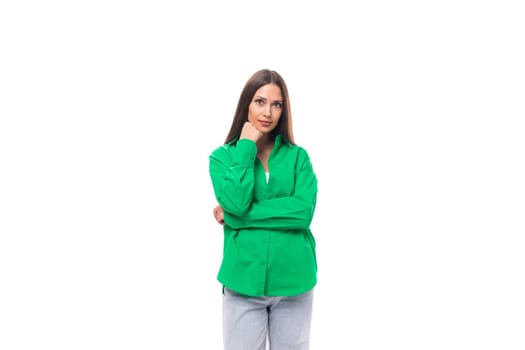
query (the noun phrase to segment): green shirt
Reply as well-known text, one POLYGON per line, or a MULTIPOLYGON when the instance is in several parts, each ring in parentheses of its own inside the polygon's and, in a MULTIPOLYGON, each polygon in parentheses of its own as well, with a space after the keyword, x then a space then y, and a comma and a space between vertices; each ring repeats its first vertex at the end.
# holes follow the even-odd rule
POLYGON ((210 162, 209 169, 216 198, 224 211, 224 238, 223 257, 217 278, 225 286, 239 293, 254 296, 288 296, 300 294, 313 288, 317 281, 317 267, 314 238, 309 227, 315 210, 317 190, 317 180, 307 153, 302 147, 288 143, 278 134, 268 160, 269 178, 267 183, 264 167, 257 157, 257 145, 251 140, 243 139, 226 144, 213 151, 209 158, 210 162))

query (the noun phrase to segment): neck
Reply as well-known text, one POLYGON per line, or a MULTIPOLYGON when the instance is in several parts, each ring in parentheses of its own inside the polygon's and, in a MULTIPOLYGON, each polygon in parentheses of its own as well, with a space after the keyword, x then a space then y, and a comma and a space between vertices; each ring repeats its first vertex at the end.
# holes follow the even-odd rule
POLYGON ((266 134, 261 137, 257 142, 258 153, 259 155, 264 154, 269 154, 271 151, 273 147, 274 143, 274 137, 271 136, 266 134))
POLYGON ((273 135, 265 134, 262 137, 261 136, 257 142, 258 147, 263 147, 261 148, 267 147, 273 145, 274 141, 274 139, 273 135))

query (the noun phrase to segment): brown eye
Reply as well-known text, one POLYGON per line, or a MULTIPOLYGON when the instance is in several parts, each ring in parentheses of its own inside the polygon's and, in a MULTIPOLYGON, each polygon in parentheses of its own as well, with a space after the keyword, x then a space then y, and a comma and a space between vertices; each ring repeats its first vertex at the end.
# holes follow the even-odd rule
POLYGON ((256 104, 261 106, 264 105, 264 101, 261 99, 257 99, 253 101, 256 103, 256 104))
POLYGON ((275 108, 280 109, 282 108, 282 103, 280 102, 276 102, 273 104, 275 108))

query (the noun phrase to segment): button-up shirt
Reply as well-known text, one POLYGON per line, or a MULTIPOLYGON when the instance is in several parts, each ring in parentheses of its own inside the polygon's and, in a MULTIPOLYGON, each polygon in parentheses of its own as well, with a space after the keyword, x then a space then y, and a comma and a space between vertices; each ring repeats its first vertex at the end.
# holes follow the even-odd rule
POLYGON ((257 147, 255 142, 247 139, 235 140, 216 149, 210 155, 209 170, 216 199, 224 211, 224 236, 223 257, 217 278, 225 286, 239 293, 254 296, 287 296, 296 295, 307 291, 314 287, 317 281, 317 269, 315 241, 310 228, 316 204, 317 180, 309 156, 304 148, 287 142, 278 134, 268 160, 269 177, 267 182, 264 166, 257 156, 257 147))

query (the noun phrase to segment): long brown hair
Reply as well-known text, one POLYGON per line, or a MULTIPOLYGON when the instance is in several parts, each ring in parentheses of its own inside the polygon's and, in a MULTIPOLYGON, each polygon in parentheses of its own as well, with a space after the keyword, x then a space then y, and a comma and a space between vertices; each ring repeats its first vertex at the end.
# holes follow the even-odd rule
POLYGON ((294 144, 291 114, 291 110, 288 91, 286 84, 282 77, 275 71, 267 69, 263 69, 254 73, 247 81, 241 93, 228 136, 226 137, 225 144, 229 143, 239 137, 241 133, 244 124, 247 120, 249 106, 252 101, 254 95, 259 88, 268 84, 276 84, 281 90, 283 101, 283 106, 281 115, 277 127, 271 132, 274 137, 279 134, 289 143, 294 144))

